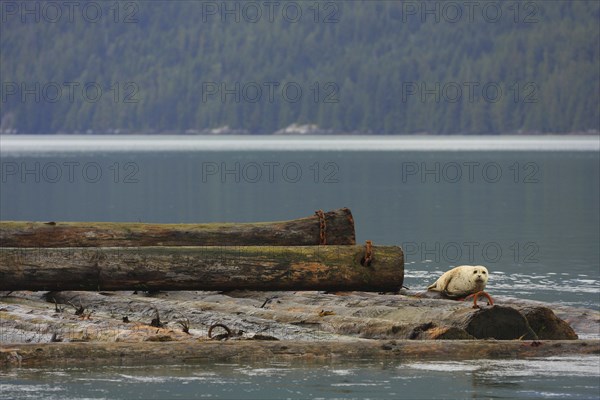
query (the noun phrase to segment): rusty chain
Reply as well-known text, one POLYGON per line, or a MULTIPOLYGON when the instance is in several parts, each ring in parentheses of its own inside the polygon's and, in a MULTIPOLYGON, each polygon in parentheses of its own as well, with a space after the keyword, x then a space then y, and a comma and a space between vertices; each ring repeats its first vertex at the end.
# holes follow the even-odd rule
POLYGON ((366 240, 365 245, 365 255, 362 261, 362 265, 365 266, 370 266, 371 262, 372 262, 373 256, 372 241, 370 240, 366 240))
POLYGON ((323 211, 324 210, 318 210, 314 212, 319 218, 320 231, 319 235, 320 241, 320 245, 325 245, 327 244, 326 237, 326 226, 325 215, 323 211))

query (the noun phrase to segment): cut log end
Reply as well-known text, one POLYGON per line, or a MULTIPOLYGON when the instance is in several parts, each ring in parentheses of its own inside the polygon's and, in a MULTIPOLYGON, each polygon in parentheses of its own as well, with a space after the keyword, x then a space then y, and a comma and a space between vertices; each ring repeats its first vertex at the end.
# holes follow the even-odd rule
POLYGON ((578 336, 569 324, 556 316, 552 310, 546 307, 525 307, 520 309, 520 311, 526 318, 532 329, 540 340, 561 340, 565 339, 572 340, 578 339, 578 336))
POLYGON ((535 333, 531 328, 526 318, 517 310, 513 308, 500 306, 497 305, 492 307, 479 309, 475 311, 471 311, 468 309, 462 309, 456 312, 452 317, 452 325, 458 328, 463 329, 469 334, 478 339, 491 339, 506 340, 517 339, 534 340, 538 339, 535 333))

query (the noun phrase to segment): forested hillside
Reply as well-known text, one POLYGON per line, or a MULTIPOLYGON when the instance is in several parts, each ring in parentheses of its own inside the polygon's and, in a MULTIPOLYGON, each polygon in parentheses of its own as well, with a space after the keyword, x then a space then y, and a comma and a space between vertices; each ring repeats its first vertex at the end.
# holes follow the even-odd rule
POLYGON ((0 71, 2 84, 1 128, 4 133, 113 132, 145 133, 160 132, 197 132, 224 126, 250 133, 272 133, 293 123, 314 124, 331 132, 466 134, 493 134, 523 132, 578 132, 600 129, 600 1, 507 1, 498 3, 397 1, 267 2, 138 1, 114 2, 52 2, 2 2, 0 71))

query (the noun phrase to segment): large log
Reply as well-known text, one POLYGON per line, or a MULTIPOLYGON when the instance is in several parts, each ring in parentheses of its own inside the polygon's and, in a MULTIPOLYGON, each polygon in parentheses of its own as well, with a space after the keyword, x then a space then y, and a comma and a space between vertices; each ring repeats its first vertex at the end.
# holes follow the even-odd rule
MULTIPOLYGON (((317 214, 309 217, 289 221, 252 223, 169 224, 86 222, 36 222, 6 221, 0 222, 0 247, 125 247, 148 246, 216 246, 285 245, 289 246, 300 245, 321 245, 321 219, 317 214)), ((353 217, 348 207, 324 213, 324 244, 333 245, 355 245, 355 234, 353 217)))
MULTIPOLYGON (((129 292, 26 292, 0 294, 0 367, 21 364, 25 366, 88 363, 92 365, 212 361, 234 359, 272 360, 289 357, 309 360, 319 356, 331 360, 353 358, 451 359, 538 357, 556 355, 599 354, 600 340, 539 341, 515 340, 473 340, 474 336, 489 338, 504 335, 513 327, 511 339, 526 338, 517 309, 507 310, 497 306, 474 310, 468 303, 448 300, 418 299, 399 295, 352 292, 329 294, 317 292, 260 292, 238 291, 226 293, 186 291, 133 295, 129 292), (208 331, 215 325, 227 326, 231 336, 226 341, 211 340, 208 331), (91 356, 81 358, 82 351, 91 356)), ((584 312, 593 323, 589 327, 592 337, 598 338, 598 311, 571 308, 570 315, 584 312)))
MULTIPOLYGON (((475 340, 463 330, 446 324, 449 315, 480 315, 498 308, 486 307, 481 311, 474 310, 467 303, 447 300, 409 298, 405 296, 355 292, 336 295, 313 292, 237 292, 223 293, 186 291, 133 295, 129 292, 15 292, 0 299, 0 365, 53 365, 64 363, 71 365, 136 364, 147 362, 172 363, 236 359, 245 360, 270 360, 292 358, 311 360, 318 356, 330 360, 353 358, 452 359, 538 357, 556 355, 597 354, 600 348, 599 340, 542 341, 512 340, 475 340), (216 324, 227 325, 234 336, 225 341, 209 340, 207 329, 216 324), (163 327, 152 326, 150 321, 159 314, 163 327), (179 321, 189 322, 189 333, 183 332, 179 321), (69 304, 86 309, 79 317, 69 304), (82 351, 92 356, 80 357, 82 351), (451 338, 472 340, 438 340, 451 338), (279 339, 264 342, 264 338, 279 339)), ((595 323, 591 330, 597 331, 598 311, 586 310, 595 323)), ((517 338, 522 332, 515 332, 517 338)))
POLYGON ((205 341, 122 343, 67 343, 25 344, 0 346, 0 368, 15 366, 29 367, 50 365, 87 366, 110 365, 186 364, 207 362, 276 361, 304 360, 314 362, 319 359, 329 363, 363 359, 414 360, 460 360, 498 358, 518 359, 532 357, 546 357, 569 354, 594 355, 600 351, 600 342, 596 340, 580 341, 558 341, 537 346, 530 343, 519 341, 439 341, 433 342, 405 340, 401 341, 364 340, 349 342, 266 341, 258 343, 253 341, 229 341, 225 342, 205 341))
MULTIPOLYGON (((13 292, 7 297, 0 297, 0 343, 50 342, 54 338, 61 341, 110 341, 131 342, 148 341, 157 336, 172 341, 207 338, 209 328, 214 324, 223 324, 235 333, 244 332, 235 338, 252 339, 261 334, 282 340, 307 341, 343 341, 363 339, 411 339, 415 340, 466 339, 532 339, 537 335, 541 341, 544 333, 554 332, 553 339, 577 339, 575 333, 566 335, 546 322, 557 319, 549 308, 542 322, 548 327, 541 331, 514 308, 502 306, 487 307, 477 310, 472 308, 472 303, 448 300, 418 299, 397 295, 362 292, 347 292, 336 294, 309 291, 297 292, 271 292, 237 291, 224 293, 187 291, 149 293, 70 291, 55 292, 13 292), (164 327, 160 330, 151 327, 151 322, 158 314, 164 327), (182 332, 181 321, 185 321, 189 327, 189 336, 182 332), (92 313, 91 319, 81 318, 92 313), (531 326, 535 332, 531 335, 531 326)), ((599 313, 592 310, 571 309, 569 315, 588 314, 589 322, 587 329, 577 332, 588 338, 598 338, 599 313)))
POLYGON ((387 291, 400 289, 403 283, 404 265, 402 249, 396 246, 374 246, 371 263, 364 263, 366 246, 229 246, 183 247, 51 248, 0 248, 0 291, 27 290, 208 290, 225 291, 237 289, 260 290, 344 290, 387 291))

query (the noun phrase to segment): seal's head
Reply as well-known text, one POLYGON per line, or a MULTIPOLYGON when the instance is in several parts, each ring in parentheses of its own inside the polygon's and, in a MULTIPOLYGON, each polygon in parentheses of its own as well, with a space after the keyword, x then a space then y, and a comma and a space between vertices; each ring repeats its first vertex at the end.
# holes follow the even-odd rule
POLYGON ((472 271, 471 276, 471 280, 478 291, 483 291, 488 281, 488 271, 486 267, 479 265, 475 266, 471 266, 472 271))

